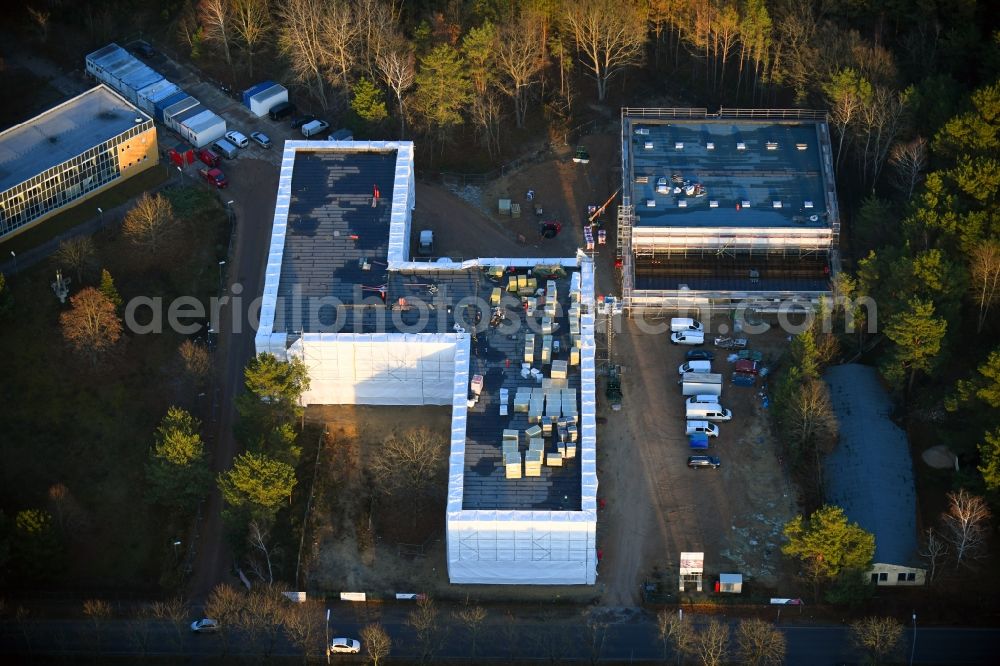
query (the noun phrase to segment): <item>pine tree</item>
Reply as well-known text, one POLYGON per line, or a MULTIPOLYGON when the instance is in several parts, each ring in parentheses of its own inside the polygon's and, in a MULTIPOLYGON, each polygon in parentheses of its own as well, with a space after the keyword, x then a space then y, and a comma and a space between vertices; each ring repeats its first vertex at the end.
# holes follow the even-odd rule
POLYGON ((351 103, 351 109, 361 120, 368 124, 377 125, 386 119, 388 115, 383 91, 366 78, 361 77, 353 88, 353 97, 351 103))
POLYGON ((218 476, 218 485, 226 503, 235 509, 245 509, 254 517, 271 518, 282 503, 289 499, 296 484, 295 471, 290 465, 262 454, 247 452, 235 458, 232 468, 218 476))
POLYGON ((99 290, 117 309, 123 305, 123 301, 116 287, 113 279, 110 273, 107 269, 102 269, 99 290))
POLYGON ((206 495, 211 483, 211 476, 203 442, 199 433, 200 423, 191 414, 177 407, 170 407, 155 434, 155 440, 146 469, 151 501, 183 510, 191 510, 206 495))

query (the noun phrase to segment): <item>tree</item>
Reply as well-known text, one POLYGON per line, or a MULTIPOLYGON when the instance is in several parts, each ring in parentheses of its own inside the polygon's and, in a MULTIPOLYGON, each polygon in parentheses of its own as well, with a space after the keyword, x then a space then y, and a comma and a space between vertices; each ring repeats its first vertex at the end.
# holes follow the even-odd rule
POLYGON ((581 0, 577 2, 566 3, 563 19, 567 32, 573 35, 582 61, 596 82, 599 102, 604 102, 607 92, 607 83, 615 75, 627 67, 641 64, 646 37, 645 22, 634 4, 617 0, 581 0))
POLYGON ((176 235, 178 228, 174 215, 173 207, 169 200, 161 194, 150 195, 144 192, 134 206, 125 216, 122 227, 125 235, 133 244, 153 255, 164 248, 176 235))
POLYGON ((268 0, 231 0, 231 24, 233 32, 241 39, 247 54, 249 75, 253 79, 253 58, 258 46, 262 43, 267 36, 271 28, 270 9, 268 5, 268 0))
POLYGON ((366 78, 361 77, 354 86, 351 106, 352 110, 363 122, 377 125, 388 117, 383 91, 366 78))
POLYGON ((274 583, 271 548, 269 544, 270 536, 270 526, 266 523, 256 519, 251 519, 248 525, 247 544, 251 552, 247 559, 249 569, 263 582, 269 585, 274 583))
POLYGON ((116 287, 113 279, 110 273, 107 269, 102 269, 99 290, 117 309, 123 305, 123 301, 116 287))
POLYGON ((82 284, 84 274, 94 265, 97 253, 95 244, 89 236, 77 236, 60 242, 57 250, 54 255, 56 262, 64 265, 75 273, 78 284, 82 284))
POLYGON ((356 20, 352 6, 346 2, 327 2, 325 6, 321 30, 321 36, 325 50, 325 60, 333 74, 333 82, 343 90, 348 90, 350 83, 350 73, 356 63, 359 50, 360 26, 356 20))
POLYGON ((922 180, 928 161, 926 139, 919 136, 909 141, 897 143, 892 147, 889 160, 894 169, 894 184, 904 196, 907 201, 911 200, 915 189, 922 180))
POLYGON ((907 390, 911 389, 917 372, 929 373, 941 349, 941 343, 947 329, 947 320, 934 317, 935 309, 933 302, 913 298, 909 301, 907 310, 891 316, 884 330, 885 336, 895 344, 885 370, 886 378, 898 385, 902 384, 907 372, 909 377, 906 381, 907 390))
POLYGON ((28 5, 27 10, 30 18, 37 28, 39 34, 39 38, 42 43, 47 42, 50 23, 51 12, 43 9, 37 9, 28 5))
POLYGON ((420 650, 420 658, 422 663, 432 661, 437 647, 436 643, 438 627, 437 621, 438 612, 432 597, 426 596, 417 601, 417 607, 407 615, 406 624, 414 629, 420 650))
POLYGON ((441 146, 447 141, 452 127, 462 122, 461 112, 467 105, 471 97, 471 83, 461 54, 453 47, 448 44, 439 44, 425 56, 421 58, 421 66, 416 78, 416 88, 413 105, 416 112, 422 116, 441 146))
POLYGON ((730 630, 728 624, 712 618, 703 629, 695 632, 692 648, 694 653, 699 659, 703 666, 719 666, 726 662, 730 637, 730 630))
POLYGON ((11 313, 13 311, 14 299, 6 280, 6 276, 0 271, 0 321, 7 318, 11 313))
POLYGON ((178 350, 181 367, 184 373, 193 383, 197 387, 203 387, 211 373, 212 365, 211 356, 207 348, 190 340, 184 340, 178 350))
POLYGON ((956 568, 970 559, 983 557, 989 536, 989 522, 991 513, 983 497, 971 495, 964 488, 947 494, 948 509, 942 516, 944 536, 954 548, 956 568))
POLYGON ((245 606, 245 598, 237 589, 227 584, 219 584, 212 589, 205 603, 204 611, 206 616, 216 620, 219 624, 219 634, 222 644, 223 654, 228 646, 228 641, 232 631, 239 623, 239 618, 245 606))
POLYGON ((790 403, 782 406, 781 412, 794 452, 801 454, 812 448, 818 463, 820 454, 829 452, 837 439, 838 422, 830 401, 829 390, 825 382, 817 379, 808 379, 800 383, 792 395, 790 403))
POLYGON ((666 609, 661 609, 657 615, 657 625, 658 635, 663 647, 663 658, 667 659, 668 649, 672 649, 676 656, 676 661, 679 666, 684 656, 692 653, 694 649, 694 642, 695 638, 693 628, 689 622, 684 620, 680 614, 672 612, 666 609))
POLYGON ((83 615, 89 619, 93 625, 93 638, 95 645, 95 654, 100 657, 101 651, 101 640, 103 625, 111 618, 112 612, 111 605, 106 601, 98 599, 88 599, 83 602, 82 609, 83 615))
POLYGON ((978 308, 977 333, 981 333, 991 307, 1000 297, 1000 243, 990 240, 974 246, 970 260, 971 283, 978 308))
POLYGON ((281 622, 288 640, 302 651, 304 664, 310 663, 311 658, 319 656, 323 651, 319 648, 323 645, 325 625, 324 607, 322 603, 312 600, 308 600, 301 603, 285 604, 281 617, 281 622))
POLYGON ((156 431, 155 440, 146 469, 150 500, 183 511, 191 511, 206 495, 211 483, 211 475, 203 442, 199 433, 200 423, 189 413, 177 407, 170 407, 156 431))
POLYGON ((12 541, 12 554, 21 582, 32 583, 47 579, 58 570, 62 554, 62 547, 50 513, 41 509, 24 509, 15 514, 14 527, 14 537, 12 541))
POLYGON ((220 474, 218 478, 218 485, 227 504, 233 507, 248 509, 252 516, 270 517, 284 501, 289 499, 296 483, 295 472, 291 466, 262 454, 247 452, 236 457, 232 468, 220 474))
POLYGON ((527 93, 532 81, 544 64, 542 57, 544 45, 540 33, 538 23, 533 15, 525 13, 517 21, 506 24, 499 32, 496 53, 496 62, 503 75, 499 80, 502 90, 514 101, 515 125, 519 128, 524 127, 527 104, 527 93))
POLYGON ((166 600, 153 602, 150 610, 152 617, 169 623, 173 627, 178 650, 183 651, 185 638, 187 633, 190 612, 185 601, 182 597, 177 596, 166 600))
POLYGON ((852 68, 846 68, 833 75, 823 88, 830 105, 830 120, 838 136, 837 155, 834 169, 839 173, 844 151, 849 147, 863 107, 870 102, 872 93, 871 84, 852 68))
POLYGON ((815 587, 815 595, 818 599, 820 583, 834 579, 844 569, 867 570, 874 554, 875 538, 855 523, 850 523, 840 507, 825 505, 813 513, 807 521, 799 514, 784 526, 783 533, 787 541, 782 547, 783 554, 799 559, 804 564, 808 578, 812 580, 815 587))
POLYGON ((122 334, 122 324, 116 312, 115 306, 98 290, 89 287, 70 298, 71 309, 60 314, 60 323, 63 337, 69 346, 77 353, 88 358, 95 368, 98 364, 99 360, 115 347, 122 334))
POLYGON ((891 655, 899 646, 903 632, 903 625, 894 618, 869 616, 851 623, 851 632, 852 640, 861 648, 869 653, 874 664, 879 664, 882 659, 891 655))
POLYGON ((488 20, 479 26, 471 28, 463 38, 461 48, 466 60, 475 98, 482 97, 495 81, 497 74, 496 68, 497 62, 498 37, 495 25, 488 20))
POLYGON ((279 4, 278 46, 280 51, 285 54, 295 79, 305 85, 320 103, 325 111, 329 106, 326 94, 324 74, 327 68, 327 53, 325 39, 325 22, 326 4, 324 0, 287 0, 279 4))
POLYGON ((448 444, 444 437, 436 435, 427 428, 413 428, 401 434, 394 434, 388 438, 382 446, 381 453, 371 465, 371 470, 379 486, 388 494, 401 493, 411 496, 420 497, 434 487, 443 470, 440 462, 446 454, 448 444))
POLYGON ((948 553, 947 543, 938 532, 932 528, 928 528, 920 548, 919 555, 927 562, 929 571, 927 581, 929 585, 933 585, 934 579, 939 566, 948 553))
POLYGON ((971 110, 953 117, 935 135, 933 146, 934 153, 942 157, 956 158, 962 155, 980 155, 995 154, 1000 148, 1000 114, 996 113, 1000 105, 1000 82, 995 82, 975 91, 971 97, 971 110))
POLYGON ((476 649, 478 634, 482 624, 487 617, 487 613, 486 609, 479 605, 471 606, 467 605, 455 614, 455 615, 468 630, 470 635, 470 655, 473 660, 476 656, 476 649))
POLYGON ((741 661, 754 666, 764 666, 779 665, 784 662, 786 650, 786 640, 784 634, 770 623, 755 618, 741 620, 737 627, 737 648, 741 661))
POLYGON ((378 55, 375 60, 378 71, 389 88, 396 98, 400 122, 400 138, 405 137, 405 121, 406 115, 404 98, 415 83, 414 54, 408 42, 403 37, 396 35, 378 55))
POLYGON ((224 58, 232 73, 231 42, 234 31, 233 8, 231 0, 200 0, 198 8, 198 14, 204 40, 217 43, 222 47, 224 58))
POLYGON ((371 623, 360 630, 362 640, 373 666, 378 666, 379 662, 387 658, 390 653, 392 643, 391 639, 381 624, 375 623, 371 623))
POLYGON ((298 406, 303 394, 310 386, 308 372, 303 361, 299 358, 292 358, 286 362, 278 360, 273 354, 263 352, 254 357, 247 365, 244 371, 245 389, 259 400, 268 404, 289 408, 298 406))

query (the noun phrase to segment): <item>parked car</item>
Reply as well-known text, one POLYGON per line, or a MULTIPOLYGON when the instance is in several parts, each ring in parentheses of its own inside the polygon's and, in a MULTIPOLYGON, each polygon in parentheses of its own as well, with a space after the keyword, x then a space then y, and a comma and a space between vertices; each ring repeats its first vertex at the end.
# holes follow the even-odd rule
POLYGON ((719 433, 719 429, 717 425, 704 420, 692 420, 686 422, 686 434, 688 435, 702 433, 707 435, 710 437, 718 437, 719 433))
POLYGON ((239 148, 247 148, 249 145, 249 140, 245 135, 238 131, 234 130, 227 131, 224 137, 239 148))
POLYGON ((687 403, 692 405, 700 403, 709 404, 717 404, 720 399, 718 395, 710 394, 696 394, 698 395, 693 395, 688 398, 687 403))
POLYGON ((728 421, 732 419, 732 412, 724 408, 717 403, 688 403, 686 406, 686 418, 690 420, 702 420, 715 422, 728 421))
POLYGON ((352 130, 342 128, 332 133, 328 136, 328 140, 333 141, 353 141, 353 134, 352 130))
POLYGON ((359 640, 348 638, 335 638, 331 640, 330 651, 332 653, 341 653, 356 654, 360 652, 361 645, 359 640))
POLYGON ((293 117, 290 124, 291 129, 299 129, 304 125, 316 119, 315 116, 307 114, 299 115, 293 117))
POLYGON ((671 335, 671 344, 700 345, 704 344, 704 333, 701 331, 683 331, 673 332, 671 335))
POLYGON ((329 123, 323 120, 317 119, 303 125, 300 129, 300 131, 304 137, 309 138, 320 134, 329 128, 329 123))
POLYGON ((236 146, 225 138, 221 138, 212 144, 213 151, 224 156, 227 159, 235 159, 237 156, 238 150, 236 146))
POLYGON ((132 46, 132 50, 137 54, 148 58, 153 56, 155 52, 151 45, 144 41, 137 41, 132 46))
POLYGON ((228 185, 228 181, 224 173, 218 168, 203 168, 199 170, 200 176, 207 182, 217 188, 222 189, 226 188, 228 185))
POLYGON ((760 367, 759 363, 753 360, 745 359, 741 359, 736 361, 733 368, 734 372, 746 374, 756 375, 760 374, 760 367))
POLYGON ((703 327, 702 323, 692 318, 671 318, 670 323, 672 332, 693 331, 703 332, 703 327))
POLYGON ((213 633, 219 631, 219 624, 215 619, 206 618, 191 623, 190 628, 193 633, 213 633))
POLYGON ((706 360, 710 361, 714 360, 714 353, 708 350, 689 350, 686 354, 686 359, 690 361, 693 360, 706 360))
POLYGON ((256 131, 251 133, 250 138, 261 147, 267 149, 271 148, 271 141, 269 137, 263 133, 258 131, 256 131))
POLYGON ((688 468, 697 469, 705 468, 718 469, 721 465, 721 460, 715 456, 698 455, 694 456, 689 456, 687 464, 688 468))
POLYGON ((271 120, 276 121, 291 115, 296 112, 296 107, 292 104, 288 102, 281 102, 270 108, 268 114, 271 120))
POLYGON ((682 375, 686 373, 711 373, 711 361, 707 360, 690 360, 683 363, 678 366, 678 373, 682 375))
POLYGON ((197 153, 198 159, 209 167, 218 167, 221 162, 221 157, 208 148, 200 148, 197 153))

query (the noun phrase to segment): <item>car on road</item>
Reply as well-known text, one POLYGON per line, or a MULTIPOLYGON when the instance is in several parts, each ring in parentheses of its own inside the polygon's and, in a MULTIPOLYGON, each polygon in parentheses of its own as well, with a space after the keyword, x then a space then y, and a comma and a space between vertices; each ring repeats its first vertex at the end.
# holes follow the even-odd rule
POLYGON ((250 138, 257 144, 261 147, 267 149, 271 148, 271 141, 269 137, 263 133, 258 131, 256 131, 251 133, 250 138))
POLYGON ((249 140, 245 135, 238 131, 234 130, 229 130, 225 135, 226 139, 241 149, 249 146, 249 140))
POLYGON ((299 129, 304 125, 316 119, 315 116, 307 114, 299 115, 293 117, 290 124, 291 129, 299 129))
POLYGON ((356 654, 360 652, 361 645, 359 640, 348 638, 335 638, 331 640, 330 651, 332 653, 339 653, 356 654))
POLYGON ((714 353, 707 350, 689 350, 686 354, 686 360, 690 361, 695 360, 706 360, 710 361, 714 360, 714 353))
POLYGON ((717 469, 721 466, 721 460, 715 456, 697 455, 688 457, 687 465, 689 468, 696 469, 706 468, 717 469))
POLYGON ((190 626, 191 631, 195 633, 213 633, 219 631, 219 624, 215 619, 205 618, 194 622, 190 626))

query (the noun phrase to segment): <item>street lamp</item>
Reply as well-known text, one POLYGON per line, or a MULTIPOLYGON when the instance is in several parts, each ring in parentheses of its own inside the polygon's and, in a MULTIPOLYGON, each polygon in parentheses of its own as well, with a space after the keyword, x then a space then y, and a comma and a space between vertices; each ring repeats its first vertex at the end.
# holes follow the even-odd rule
POLYGON ((330 610, 328 607, 326 610, 325 637, 325 648, 327 663, 330 664, 330 647, 329 630, 330 614, 330 610))
POLYGON ((173 540, 173 545, 175 553, 175 562, 177 561, 178 557, 178 547, 183 543, 179 540, 173 540))
POLYGON ((15 277, 18 277, 17 256, 14 250, 10 251, 10 255, 12 256, 14 263, 15 273, 15 277))
POLYGON ((100 217, 101 226, 103 227, 103 210, 101 207, 97 207, 97 212, 99 213, 100 217))
POLYGON ((221 260, 217 263, 219 263, 219 288, 220 294, 223 290, 223 267, 226 263, 226 260, 221 260))
POLYGON ((912 611, 913 633, 912 648, 911 646, 910 666, 912 666, 914 662, 915 649, 916 641, 916 636, 917 626, 916 628, 917 617, 916 610, 912 611))

